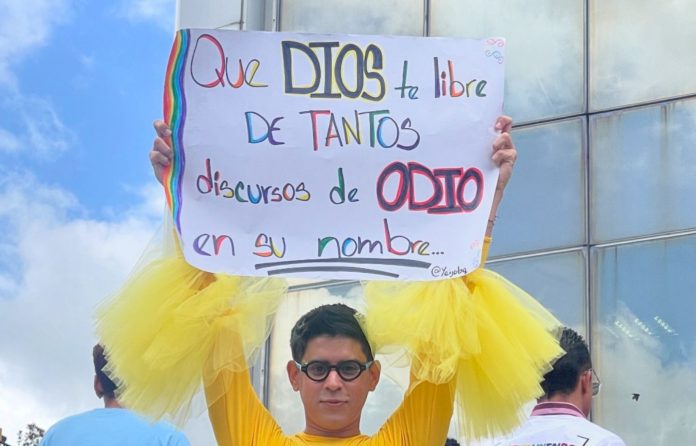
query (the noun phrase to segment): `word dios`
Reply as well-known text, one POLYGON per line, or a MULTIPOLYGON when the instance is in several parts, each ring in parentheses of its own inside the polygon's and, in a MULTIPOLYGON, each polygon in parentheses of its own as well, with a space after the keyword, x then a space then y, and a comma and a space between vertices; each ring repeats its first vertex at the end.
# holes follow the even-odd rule
POLYGON ((371 101, 380 101, 385 95, 385 80, 381 73, 384 62, 382 51, 377 45, 369 44, 364 49, 353 43, 341 44, 336 41, 321 41, 305 43, 287 40, 282 42, 282 53, 284 80, 284 93, 289 94, 309 95, 314 98, 360 98, 371 101), (302 63, 303 70, 311 71, 313 75, 313 82, 308 85, 296 85, 296 67, 302 63), (346 75, 350 75, 351 79, 345 79, 346 75), (318 89, 323 82, 323 90, 318 89), (349 67, 343 66, 350 63, 349 67))

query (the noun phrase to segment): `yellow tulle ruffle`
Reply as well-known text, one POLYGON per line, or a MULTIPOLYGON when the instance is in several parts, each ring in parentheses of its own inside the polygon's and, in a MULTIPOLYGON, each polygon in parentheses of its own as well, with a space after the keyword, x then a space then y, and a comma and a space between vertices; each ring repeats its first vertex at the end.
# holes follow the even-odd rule
MULTIPOLYGON (((285 280, 239 277, 204 272, 189 266, 179 253, 175 253, 152 261, 139 268, 115 297, 100 308, 97 314, 97 333, 108 354, 110 375, 117 378, 119 400, 126 406, 155 418, 166 416, 180 423, 189 416, 189 404, 202 385, 213 383, 221 372, 245 370, 264 343, 270 330, 272 318, 287 288, 285 280)), ((220 395, 208 395, 209 399, 220 397, 224 389, 220 389, 220 395)))
MULTIPOLYGON (((240 277, 204 272, 189 265, 168 237, 154 247, 160 251, 139 266, 118 294, 99 308, 97 315, 97 333, 107 352, 109 373, 119 383, 118 396, 124 405, 154 418, 167 417, 181 423, 189 416, 192 398, 205 386, 209 405, 228 391, 219 378, 248 368, 268 336, 275 313, 288 288, 284 279, 240 277)), ((415 383, 426 381, 439 384, 456 380, 460 435, 468 439, 482 438, 511 430, 521 421, 521 407, 541 394, 539 383, 553 360, 562 353, 552 333, 561 324, 534 299, 499 275, 484 269, 479 269, 462 278, 429 282, 368 282, 364 284, 366 312, 361 321, 375 353, 406 351, 415 383)))
POLYGON ((459 435, 470 440, 488 437, 511 431, 523 420, 522 407, 543 393, 539 384, 555 359, 563 353, 553 333, 561 324, 532 297, 496 273, 480 268, 462 278, 430 282, 366 282, 364 287, 367 306, 364 327, 375 351, 388 353, 395 349, 404 349, 411 364, 412 386, 423 380, 438 384, 456 380, 459 435))

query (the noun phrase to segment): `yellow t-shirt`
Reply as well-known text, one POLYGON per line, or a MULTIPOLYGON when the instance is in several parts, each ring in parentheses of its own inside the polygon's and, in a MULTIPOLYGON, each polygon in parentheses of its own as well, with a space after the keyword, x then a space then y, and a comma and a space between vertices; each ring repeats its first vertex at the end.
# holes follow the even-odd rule
MULTIPOLYGON (((448 383, 437 385, 426 382, 418 383, 407 392, 401 404, 374 436, 361 435, 345 438, 335 438, 318 436, 301 433, 287 437, 268 411, 259 400, 251 384, 249 371, 241 372, 223 372, 213 384, 206 389, 209 402, 209 415, 217 441, 220 446, 294 446, 298 445, 331 446, 442 446, 445 442, 453 409, 455 390, 454 380, 448 383)), ((486 260, 491 239, 486 237, 483 248, 482 263, 486 260)))
POLYGON ((453 409, 454 391, 454 383, 435 385, 426 382, 420 383, 407 393, 402 403, 374 436, 361 435, 345 438, 333 438, 310 435, 303 433, 290 436, 286 436, 268 411, 259 400, 251 385, 248 371, 232 373, 227 374, 227 391, 209 406, 209 414, 218 444, 222 446, 293 446, 297 445, 366 446, 442 446, 445 442, 453 409))

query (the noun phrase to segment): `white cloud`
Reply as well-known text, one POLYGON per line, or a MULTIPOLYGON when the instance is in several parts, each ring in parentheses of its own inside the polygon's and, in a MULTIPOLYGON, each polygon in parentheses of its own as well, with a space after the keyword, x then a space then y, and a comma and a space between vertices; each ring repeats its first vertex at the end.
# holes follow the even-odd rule
POLYGON ((20 146, 20 141, 18 137, 14 134, 5 129, 0 128, 0 152, 15 152, 19 150, 20 146))
POLYGON ((52 104, 47 100, 23 93, 21 83, 16 77, 13 70, 26 56, 47 43, 55 27, 69 19, 71 12, 72 0, 5 0, 0 5, 0 84, 3 100, 0 104, 0 109, 6 129, 0 128, 0 151, 8 153, 21 152, 24 147, 31 148, 33 154, 41 158, 52 158, 68 149, 74 139, 72 132, 66 128, 52 104))
POLYGON ((118 10, 118 14, 132 22, 153 22, 166 31, 172 32, 174 28, 175 4, 175 0, 123 0, 118 10))
POLYGON ((4 260, 0 265, 0 377, 0 419, 11 440, 18 429, 31 422, 38 422, 45 428, 61 417, 100 405, 92 393, 91 346, 95 341, 92 324, 92 315, 96 304, 119 287, 154 231, 156 224, 149 214, 135 210, 119 220, 105 221, 87 218, 73 195, 60 189, 39 183, 28 173, 5 175, 0 184, 0 239, 4 260))
POLYGON ((330 1, 303 0, 293 2, 281 9, 282 16, 281 23, 283 30, 306 32, 331 32, 367 34, 421 35, 423 27, 422 20, 422 2, 417 1, 389 0, 376 1, 370 0, 338 0, 330 1))
POLYGON ((7 295, 11 293, 16 291, 17 284, 10 275, 4 274, 0 274, 0 296, 7 295))
POLYGON ((131 186, 125 186, 124 190, 137 197, 139 201, 131 211, 137 215, 148 215, 154 218, 162 217, 163 207, 163 191, 162 186, 154 181, 153 181, 144 187, 138 189, 131 186))
POLYGON ((12 120, 13 134, 0 128, 0 150, 15 153, 21 152, 32 157, 45 160, 55 159, 70 148, 76 140, 76 134, 64 124, 51 101, 31 95, 25 95, 14 92, 7 95, 6 99, 0 105, 0 110, 12 120))
POLYGON ((93 55, 81 54, 76 54, 75 59, 80 68, 80 69, 75 72, 71 83, 72 87, 77 90, 83 90, 92 85, 95 81, 95 77, 94 73, 96 64, 96 59, 93 55))
POLYGON ((592 59, 590 63, 592 86, 590 99, 593 108, 613 107, 622 104, 645 101, 686 94, 693 91, 696 86, 696 79, 692 74, 696 66, 692 48, 696 35, 694 5, 693 0, 672 0, 660 3, 660 7, 653 7, 652 3, 644 1, 623 0, 594 2, 591 13, 592 29, 592 59))
POLYGON ((582 80, 583 76, 582 53, 582 2, 574 1, 559 2, 554 0, 539 0, 530 8, 528 2, 432 2, 431 34, 439 36, 458 36, 468 38, 483 38, 491 36, 505 37, 507 41, 505 49, 506 81, 505 113, 514 117, 517 122, 533 120, 543 117, 579 111, 582 101, 582 80))
POLYGON ((30 52, 46 43, 55 26, 65 21, 69 15, 69 9, 71 2, 67 0, 4 0, 0 4, 0 85, 12 86, 17 84, 10 65, 17 63, 30 52))
POLYGON ((20 110, 23 122, 30 145, 38 156, 47 158, 51 158, 56 155, 67 150, 70 146, 75 137, 71 130, 66 127, 50 102, 41 98, 31 97, 22 97, 20 104, 20 110))
POLYGON ((95 64, 95 57, 90 55, 82 54, 78 56, 78 59, 83 69, 88 69, 88 70, 93 68, 95 64))
POLYGON ((672 445, 683 444, 687 438, 696 438, 696 407, 693 403, 693 397, 696 393, 696 363, 693 358, 696 351, 695 345, 688 335, 684 338, 687 360, 669 359, 665 357, 665 346, 674 341, 663 339, 681 336, 677 333, 654 332, 636 324, 637 317, 626 304, 619 302, 613 325, 601 325, 601 360, 598 366, 602 379, 601 404, 596 408, 602 425, 618 433, 628 445, 646 444, 644 439, 649 438, 656 444, 672 445), (632 364, 640 370, 629 371, 626 364, 632 364))

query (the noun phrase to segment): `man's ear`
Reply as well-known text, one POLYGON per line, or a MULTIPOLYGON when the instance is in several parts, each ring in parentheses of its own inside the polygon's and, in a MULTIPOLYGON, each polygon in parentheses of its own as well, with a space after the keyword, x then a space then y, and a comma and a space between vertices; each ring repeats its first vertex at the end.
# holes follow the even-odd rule
POLYGON ((96 374, 94 377, 94 381, 93 386, 95 393, 98 398, 102 398, 104 394, 104 392, 100 381, 97 376, 96 374))
POLYGON ((592 374, 591 370, 587 370, 589 371, 584 372, 580 375, 579 382, 580 389, 581 391, 581 395, 586 395, 588 392, 591 396, 592 390, 592 374))
POLYGON ((370 391, 374 391, 379 382, 381 374, 381 363, 377 360, 375 360, 368 370, 370 378, 370 391))
POLYGON ((301 377, 298 375, 301 373, 298 369, 294 361, 291 360, 287 362, 286 368, 289 380, 294 391, 299 391, 299 381, 301 377))

